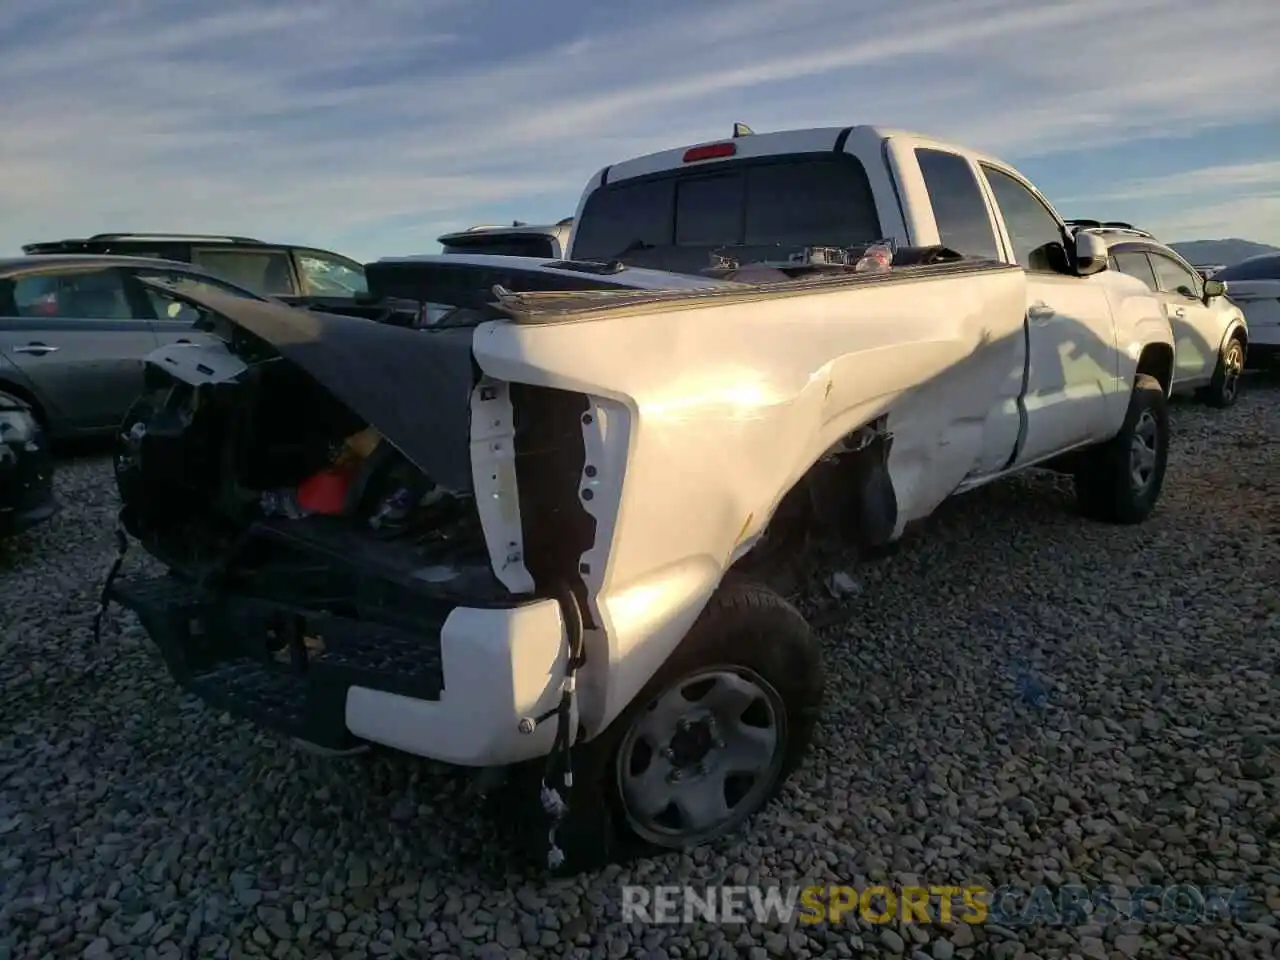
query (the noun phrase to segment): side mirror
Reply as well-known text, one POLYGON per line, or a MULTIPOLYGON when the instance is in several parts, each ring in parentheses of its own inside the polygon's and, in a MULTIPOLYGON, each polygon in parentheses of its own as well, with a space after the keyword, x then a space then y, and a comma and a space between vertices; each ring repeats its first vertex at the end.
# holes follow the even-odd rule
POLYGON ((1075 273, 1082 277, 1094 275, 1107 269, 1108 265, 1108 250, 1105 241, 1095 233, 1081 230, 1076 233, 1074 247, 1075 273))
POLYGON ((1227 287, 1226 283, 1220 280, 1207 279, 1204 283, 1203 288, 1203 296, 1206 306, 1210 300, 1216 297, 1225 296, 1227 287))

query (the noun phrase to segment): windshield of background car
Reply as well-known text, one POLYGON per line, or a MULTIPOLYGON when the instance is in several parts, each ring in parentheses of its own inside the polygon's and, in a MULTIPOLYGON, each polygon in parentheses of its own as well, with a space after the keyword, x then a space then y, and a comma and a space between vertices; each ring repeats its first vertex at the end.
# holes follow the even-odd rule
POLYGON ((1270 254, 1249 259, 1222 269, 1213 274, 1213 279, 1224 281, 1280 280, 1280 254, 1270 254))
POLYGON ((296 257, 304 288, 304 293, 311 296, 330 297, 353 297, 368 291, 364 269, 320 252, 298 251, 296 257))
POLYGON ((710 251, 723 247, 762 247, 824 245, 852 247, 882 238, 873 195, 864 167, 854 157, 825 155, 786 156, 702 165, 650 178, 620 182, 593 191, 575 225, 572 255, 575 260, 617 260, 667 269, 706 268, 710 251), (646 250, 685 252, 669 259, 643 255, 646 250))

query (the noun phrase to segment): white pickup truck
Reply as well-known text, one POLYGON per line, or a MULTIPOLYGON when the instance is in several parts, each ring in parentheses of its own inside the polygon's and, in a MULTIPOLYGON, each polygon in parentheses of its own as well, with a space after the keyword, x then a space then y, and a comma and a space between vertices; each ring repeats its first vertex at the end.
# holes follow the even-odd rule
POLYGON ((868 126, 753 135, 641 157, 604 169, 586 186, 567 262, 452 254, 379 261, 366 269, 371 291, 454 308, 417 331, 213 294, 155 290, 202 311, 203 343, 162 348, 148 362, 149 389, 126 421, 116 462, 124 529, 171 569, 167 577, 110 581, 103 593, 137 612, 178 681, 214 705, 330 750, 374 743, 463 766, 533 771, 528 803, 550 818, 549 862, 574 870, 638 848, 682 848, 734 830, 773 796, 806 752, 825 687, 819 645, 802 616, 778 594, 739 573, 785 529, 810 524, 857 545, 885 545, 951 495, 1034 465, 1072 471, 1084 514, 1107 522, 1140 523, 1157 503, 1165 470, 1174 340, 1160 304, 1142 282, 1108 269, 1104 241, 1086 232, 1073 239, 1038 192, 1009 165, 960 147, 868 126), (867 273, 839 264, 878 239, 897 243, 891 268, 867 273))

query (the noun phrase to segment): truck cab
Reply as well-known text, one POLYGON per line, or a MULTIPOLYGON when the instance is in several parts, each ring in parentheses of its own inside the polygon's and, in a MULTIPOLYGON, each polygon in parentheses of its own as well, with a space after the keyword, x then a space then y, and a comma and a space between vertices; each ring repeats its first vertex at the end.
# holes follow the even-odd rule
POLYGON ((1009 357, 1012 377, 1000 401, 1008 404, 1009 456, 1000 457, 1001 443, 967 484, 984 482, 1003 472, 1032 465, 1113 436, 1123 423, 1136 376, 1152 375, 1167 396, 1173 383, 1173 337, 1161 306, 1146 287, 1107 268, 1105 244, 1083 232, 1075 236, 1042 193, 1012 165, 978 151, 906 131, 869 125, 736 135, 730 139, 668 150, 614 164, 599 171, 588 183, 576 213, 569 257, 579 260, 614 260, 681 272, 701 272, 718 251, 745 257, 812 245, 850 247, 886 240, 896 246, 926 247, 940 244, 968 257, 1019 265, 1027 274, 1024 337, 1009 357))

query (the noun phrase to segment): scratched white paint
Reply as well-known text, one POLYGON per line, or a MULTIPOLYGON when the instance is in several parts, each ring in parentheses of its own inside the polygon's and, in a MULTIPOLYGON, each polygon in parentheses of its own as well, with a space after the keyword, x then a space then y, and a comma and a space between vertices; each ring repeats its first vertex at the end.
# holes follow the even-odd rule
MULTIPOLYGON (((1022 271, 1005 270, 900 283, 870 284, 811 294, 721 303, 714 296, 691 308, 601 311, 591 320, 557 323, 488 323, 477 331, 473 352, 487 377, 579 391, 607 404, 614 441, 595 439, 596 456, 611 463, 593 481, 592 514, 612 517, 590 555, 592 609, 601 628, 587 637, 589 664, 579 683, 584 720, 597 731, 623 708, 680 641, 715 588, 740 542, 759 535, 785 493, 842 437, 885 413, 894 439, 888 467, 899 503, 899 525, 926 515, 955 490, 1003 472, 1017 442, 1028 280, 1022 271)), ((1111 435, 1118 429, 1124 409, 1105 404, 1105 387, 1116 383, 1104 355, 1086 363, 1086 385, 1064 383, 1060 362, 1032 384, 1031 424, 1050 424, 1054 433, 1039 432, 1040 456, 1111 435), (1092 412, 1072 419, 1070 410, 1081 406, 1092 412)), ((1097 322, 1112 325, 1105 293, 1099 291, 1097 322)), ((1055 331, 1045 350, 1056 358, 1066 345, 1055 331)))

